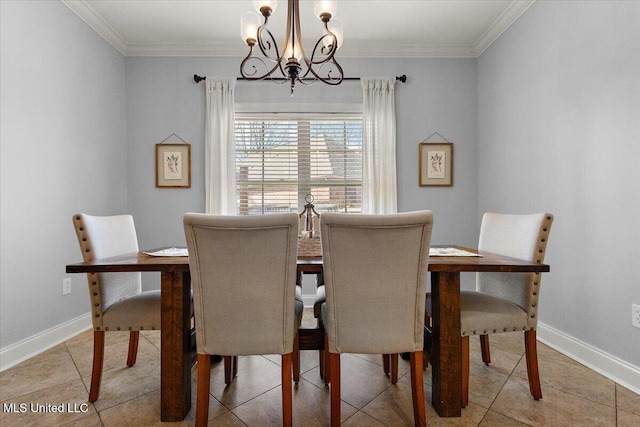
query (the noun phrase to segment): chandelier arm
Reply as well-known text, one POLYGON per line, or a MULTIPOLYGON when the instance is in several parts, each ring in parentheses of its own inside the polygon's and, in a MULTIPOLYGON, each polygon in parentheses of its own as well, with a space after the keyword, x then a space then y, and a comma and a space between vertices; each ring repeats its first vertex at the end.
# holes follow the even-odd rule
POLYGON ((332 37, 333 41, 328 49, 328 53, 325 53, 326 48, 323 41, 323 47, 321 45, 319 52, 328 57, 333 58, 337 50, 337 42, 338 44, 337 37, 333 34, 324 34, 318 41, 314 47, 314 51, 313 52, 312 57, 315 56, 315 52, 320 43, 326 37, 332 37))
POLYGON ((254 46, 254 44, 249 44, 250 49, 248 54, 247 55, 242 61, 240 65, 240 72, 242 76, 246 79, 251 80, 250 76, 254 75, 257 71, 256 67, 254 65, 253 67, 254 71, 251 73, 245 72, 245 67, 248 60, 252 59, 252 56, 254 46))
MULTIPOLYGON (((263 13, 264 23, 257 29, 257 42, 250 46, 250 50, 248 54, 241 63, 240 68, 241 75, 246 79, 252 81, 262 80, 270 78, 278 68, 283 76, 287 76, 283 68, 282 63, 284 52, 281 54, 274 36, 268 28, 269 18, 269 13, 263 13), (259 76, 255 76, 258 72, 257 68, 253 66, 253 71, 246 70, 249 66, 248 61, 260 61, 267 72, 259 76), (253 48, 256 43, 260 51, 264 57, 264 59, 253 55, 253 48), (266 63, 265 59, 273 62, 274 65, 270 70, 266 63), (275 50, 275 57, 270 53, 272 49, 275 50)), ((285 46, 286 47, 288 36, 285 37, 285 46)))
POLYGON ((308 68, 303 77, 304 78, 310 73, 315 77, 314 81, 317 79, 327 84, 332 85, 339 85, 344 79, 344 75, 343 70, 339 63, 333 58, 329 61, 322 62, 320 68, 326 64, 329 63, 333 64, 336 68, 338 72, 338 77, 331 77, 331 69, 327 74, 326 78, 321 76, 320 72, 316 72, 313 67, 308 64, 308 68))
MULTIPOLYGON (((240 65, 240 73, 243 78, 249 81, 256 81, 265 79, 269 78, 279 67, 282 73, 281 63, 277 62, 270 70, 265 61, 261 58, 256 56, 252 56, 253 45, 251 49, 249 53, 243 60, 240 65), (255 65, 249 65, 247 61, 257 61, 261 63, 266 71, 264 74, 257 76, 258 70, 255 65), (250 66, 253 70, 247 70, 250 66)), ((271 60, 270 58, 267 59, 271 60)))
POLYGON ((337 50, 337 45, 338 43, 336 35, 328 29, 328 23, 324 21, 324 27, 328 34, 325 34, 317 40, 312 51, 311 57, 308 60, 305 55, 305 61, 308 64, 322 64, 331 61, 334 57, 337 50), (331 37, 332 41, 330 49, 326 54, 322 53, 325 48, 323 41, 325 37, 331 37), (319 50, 325 57, 321 60, 314 60, 315 57, 319 50), (322 47, 318 50, 319 45, 322 47))
POLYGON ((258 28, 257 35, 257 41, 250 45, 250 50, 248 54, 243 60, 240 65, 240 72, 243 78, 250 81, 255 81, 269 78, 277 69, 284 75, 281 58, 275 38, 271 32, 267 27, 268 23, 268 15, 263 14, 265 22, 258 28), (263 75, 256 76, 258 69, 253 65, 250 66, 254 69, 249 72, 249 61, 257 61, 261 63, 266 71, 263 75), (253 55, 254 47, 256 43, 265 59, 253 55), (267 52, 271 50, 271 44, 275 50, 276 54, 275 59, 267 52), (273 67, 270 70, 265 60, 266 59, 274 63, 273 67), (268 39, 264 41, 263 33, 267 33, 268 39))
POLYGON ((257 43, 260 50, 263 55, 268 59, 275 62, 279 61, 281 57, 279 51, 275 38, 271 32, 266 26, 266 17, 265 19, 265 24, 259 27, 257 33, 257 43), (269 54, 272 48, 271 45, 275 51, 275 58, 269 54), (263 37, 263 33, 267 34, 268 38, 263 37))

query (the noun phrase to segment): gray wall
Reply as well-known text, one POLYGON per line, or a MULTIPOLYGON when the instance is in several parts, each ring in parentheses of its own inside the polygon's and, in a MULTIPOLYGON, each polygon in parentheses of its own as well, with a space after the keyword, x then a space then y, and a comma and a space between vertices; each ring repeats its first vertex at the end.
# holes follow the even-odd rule
POLYGON ((78 210, 100 215, 127 211, 127 147, 125 99, 124 58, 59 1, 0 1, 1 27, 1 222, 0 349, 30 337, 87 313, 89 306, 85 277, 64 274, 65 264, 82 260, 70 217, 78 210), (62 297, 62 278, 72 276, 72 294, 62 297))
MULTIPOLYGON (((456 243, 474 245, 477 240, 477 173, 476 126, 477 84, 476 59, 449 60, 445 59, 371 60, 341 59, 341 64, 350 76, 387 76, 408 75, 408 83, 396 83, 398 191, 399 210, 433 209, 435 216, 433 244, 456 243), (455 144, 454 187, 418 187, 418 143, 436 131, 455 144)), ((128 210, 135 216, 140 240, 151 246, 184 244, 182 216, 185 211, 204 211, 203 141, 204 137, 204 83, 195 84, 192 75, 237 75, 240 58, 140 58, 128 57, 126 61, 127 125, 128 154, 130 162, 128 210), (156 189, 154 179, 154 146, 174 133, 192 145, 192 189, 156 189)), ((287 87, 267 82, 241 82, 236 85, 236 101, 242 103, 268 102, 292 106, 309 103, 362 103, 362 94, 360 82, 346 82, 337 87, 328 87, 320 83, 307 87, 298 86, 292 99, 287 87)), ((174 137, 168 141, 180 141, 174 137)))
POLYGON ((540 304, 540 321, 594 347, 636 366, 640 366, 640 330, 631 326, 631 303, 640 304, 640 277, 637 266, 640 234, 640 59, 640 2, 537 2, 478 59, 478 127, 479 195, 478 214, 487 211, 512 212, 551 212, 556 216, 549 242, 547 260, 553 268, 544 278, 540 304))

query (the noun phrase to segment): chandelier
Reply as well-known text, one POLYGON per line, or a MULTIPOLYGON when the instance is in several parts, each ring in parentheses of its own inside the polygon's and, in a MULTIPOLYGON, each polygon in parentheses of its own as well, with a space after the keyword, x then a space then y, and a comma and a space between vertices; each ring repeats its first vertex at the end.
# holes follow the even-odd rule
POLYGON ((278 0, 253 0, 254 8, 265 18, 260 26, 260 16, 249 11, 241 15, 241 38, 249 47, 249 53, 240 64, 240 72, 243 78, 250 81, 269 79, 277 83, 290 82, 292 97, 296 81, 308 85, 318 80, 331 85, 339 85, 343 80, 343 70, 333 56, 341 45, 343 36, 342 20, 332 19, 337 9, 337 0, 316 0, 314 10, 316 16, 322 21, 324 28, 322 36, 316 41, 310 56, 305 54, 301 32, 299 9, 299 0, 288 0, 287 26, 282 49, 279 48, 273 35, 268 28, 269 18, 276 9, 278 0))

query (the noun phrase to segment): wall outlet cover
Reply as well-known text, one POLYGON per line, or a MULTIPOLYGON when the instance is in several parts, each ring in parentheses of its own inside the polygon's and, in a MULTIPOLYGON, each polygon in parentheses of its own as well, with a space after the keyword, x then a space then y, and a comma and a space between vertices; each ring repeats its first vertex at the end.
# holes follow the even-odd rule
POLYGON ((63 290, 62 294, 65 295, 67 295, 71 293, 71 278, 67 278, 63 279, 63 290))

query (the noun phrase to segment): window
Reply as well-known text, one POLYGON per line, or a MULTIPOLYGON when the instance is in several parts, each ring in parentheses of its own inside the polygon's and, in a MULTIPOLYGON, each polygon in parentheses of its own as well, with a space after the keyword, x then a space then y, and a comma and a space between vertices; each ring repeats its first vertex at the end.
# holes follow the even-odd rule
POLYGON ((280 212, 301 212, 304 206, 306 194, 311 194, 314 198, 313 203, 319 213, 327 211, 357 213, 361 212, 362 196, 362 115, 344 114, 321 115, 317 114, 278 114, 244 115, 236 114, 235 128, 236 150, 236 168, 238 211, 239 215, 254 214, 266 214, 280 212))

